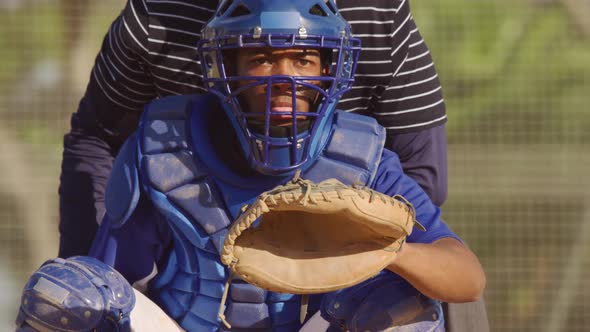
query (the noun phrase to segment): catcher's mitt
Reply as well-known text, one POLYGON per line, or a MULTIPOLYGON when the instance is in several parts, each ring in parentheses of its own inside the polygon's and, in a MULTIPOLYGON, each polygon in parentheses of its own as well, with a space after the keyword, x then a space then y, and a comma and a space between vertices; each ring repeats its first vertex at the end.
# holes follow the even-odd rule
POLYGON ((256 201, 243 212, 233 224, 225 240, 221 258, 222 262, 245 281, 262 288, 283 293, 304 294, 323 293, 352 286, 372 277, 391 263, 415 224, 415 212, 411 204, 401 196, 391 197, 362 186, 348 186, 333 178, 316 184, 308 180, 303 180, 297 177, 292 181, 260 195, 256 201))

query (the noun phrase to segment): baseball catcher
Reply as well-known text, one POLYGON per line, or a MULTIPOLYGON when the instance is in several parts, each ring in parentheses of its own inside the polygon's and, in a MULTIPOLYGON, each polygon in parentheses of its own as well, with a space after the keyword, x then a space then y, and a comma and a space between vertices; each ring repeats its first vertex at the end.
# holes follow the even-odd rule
MULTIPOLYGON (((147 104, 136 132, 125 143, 118 154, 106 192, 106 214, 95 239, 90 255, 115 268, 134 288, 142 291, 185 331, 297 331, 302 328, 318 331, 321 324, 344 330, 378 331, 399 328, 418 328, 417 332, 444 330, 439 300, 463 302, 475 299, 481 294, 485 279, 479 262, 440 218, 440 212, 419 186, 403 173, 398 156, 384 147, 385 131, 373 118, 336 110, 336 104, 353 83, 360 45, 332 0, 227 0, 221 1, 214 18, 205 25, 198 48, 208 94, 166 97, 147 104)), ((131 327, 138 318, 131 316, 131 327)))

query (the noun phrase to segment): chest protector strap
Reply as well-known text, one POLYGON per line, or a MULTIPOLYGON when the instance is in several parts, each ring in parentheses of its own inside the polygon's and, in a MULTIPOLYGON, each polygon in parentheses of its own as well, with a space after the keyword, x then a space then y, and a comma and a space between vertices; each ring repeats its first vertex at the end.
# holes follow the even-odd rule
MULTIPOLYGON (((156 101, 147 106, 139 126, 136 149, 131 149, 137 158, 119 157, 125 160, 123 170, 112 170, 125 173, 118 178, 129 178, 128 187, 141 187, 142 194, 147 194, 159 211, 167 220, 174 236, 174 249, 171 253, 164 268, 150 284, 150 296, 187 331, 217 331, 222 328, 218 313, 228 272, 219 260, 219 254, 233 216, 223 198, 240 189, 231 184, 220 187, 216 183, 225 179, 218 179, 195 157, 188 131, 191 112, 211 112, 210 96, 200 95, 167 97, 156 101), (129 168, 138 170, 137 177, 129 168), (135 158, 135 167, 128 166, 135 158)), ((373 181, 380 160, 386 133, 373 119, 337 111, 332 128, 324 134, 325 147, 321 155, 303 170, 303 177, 320 182, 328 177, 335 177, 345 183, 362 183, 368 185, 373 181)), ((234 328, 295 331, 300 327, 299 316, 301 297, 289 294, 281 294, 267 291, 235 279, 229 288, 225 317, 234 328)), ((312 296, 309 305, 310 311, 319 309, 319 297, 312 296)), ((119 207, 120 225, 124 223, 130 210, 119 207)), ((136 203, 136 189, 126 189, 133 197, 118 201, 136 203)))

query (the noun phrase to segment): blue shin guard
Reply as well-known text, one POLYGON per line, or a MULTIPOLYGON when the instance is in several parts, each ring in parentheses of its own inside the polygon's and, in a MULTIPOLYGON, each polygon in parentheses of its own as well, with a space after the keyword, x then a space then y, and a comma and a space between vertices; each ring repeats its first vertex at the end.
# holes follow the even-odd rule
POLYGON ((130 320, 129 315, 135 304, 135 298, 131 285, 113 268, 91 257, 78 256, 67 259, 53 259, 46 262, 29 278, 23 290, 20 308, 16 322, 18 331, 30 331, 31 327, 40 330, 63 331, 130 331, 130 320))

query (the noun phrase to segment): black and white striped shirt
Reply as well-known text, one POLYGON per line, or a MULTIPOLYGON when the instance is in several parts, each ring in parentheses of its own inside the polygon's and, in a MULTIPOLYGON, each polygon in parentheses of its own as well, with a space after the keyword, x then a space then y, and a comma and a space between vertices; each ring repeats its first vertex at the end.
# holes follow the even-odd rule
MULTIPOLYGON (((95 95, 94 100, 107 99, 108 103, 102 103, 99 119, 107 127, 116 126, 122 115, 116 113, 140 113, 144 105, 155 98, 168 95, 187 94, 204 91, 201 85, 200 63, 197 58, 197 44, 201 28, 215 11, 218 0, 129 0, 121 15, 115 20, 109 30, 95 64, 88 93, 95 95)), ((429 51, 413 20, 408 0, 374 0, 368 1, 338 0, 337 4, 341 13, 352 26, 353 34, 362 40, 362 48, 354 88, 340 100, 339 109, 373 115, 392 134, 417 131, 433 127, 446 122, 445 108, 440 85, 429 51)))

